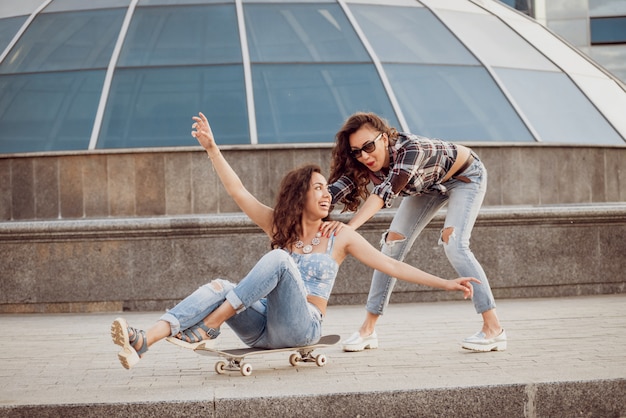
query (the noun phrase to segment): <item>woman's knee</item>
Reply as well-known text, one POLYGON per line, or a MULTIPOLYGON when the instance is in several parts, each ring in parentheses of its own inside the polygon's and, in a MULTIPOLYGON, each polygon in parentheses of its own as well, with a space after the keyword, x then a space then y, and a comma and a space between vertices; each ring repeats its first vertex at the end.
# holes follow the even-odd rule
POLYGON ((281 270, 281 267, 295 265, 293 260, 289 253, 283 250, 279 249, 274 249, 265 254, 259 261, 256 266, 258 267, 275 271, 281 270))
POLYGON ((202 291, 207 292, 211 294, 225 294, 236 286, 235 284, 225 279, 217 278, 202 286, 201 287, 202 291))
POLYGON ((447 255, 448 259, 452 261, 456 258, 464 255, 470 252, 469 244, 460 240, 458 235, 456 232, 455 227, 451 226, 450 227, 446 227, 440 231, 439 245, 443 246, 445 254, 447 255))
POLYGON ((381 252, 394 258, 401 252, 403 248, 403 244, 406 240, 405 236, 397 232, 389 230, 382 234, 380 243, 381 247, 381 252))
POLYGON ((450 239, 452 238, 456 238, 455 234, 454 236, 455 228, 451 226, 443 229, 442 228, 440 240, 446 245, 450 243, 450 239))
POLYGON ((280 262, 290 259, 289 254, 285 251, 281 249, 273 249, 264 255, 261 259, 262 260, 271 260, 276 262, 280 262))

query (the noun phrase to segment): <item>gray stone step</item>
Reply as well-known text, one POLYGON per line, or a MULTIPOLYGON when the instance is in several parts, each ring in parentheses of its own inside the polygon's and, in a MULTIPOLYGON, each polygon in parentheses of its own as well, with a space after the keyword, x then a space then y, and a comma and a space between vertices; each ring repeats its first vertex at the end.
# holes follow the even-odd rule
MULTIPOLYGON (((270 247, 267 237, 242 213, 194 216, 37 221, 0 223, 0 254, 3 261, 0 267, 0 312, 85 312, 119 310, 159 310, 169 307, 212 278, 223 277, 238 282, 270 247)), ((596 205, 509 206, 484 207, 479 215, 472 238, 472 249, 486 271, 496 298, 550 297, 620 293, 626 291, 626 239, 626 203, 596 205)), ((445 214, 442 210, 419 237, 405 261, 443 278, 457 277, 437 243, 445 214)), ((330 304, 363 304, 367 298, 372 270, 349 257, 341 267, 330 304)), ((398 281, 392 297, 392 302, 413 302, 455 300, 459 295, 398 281)), ((359 230, 375 247, 392 219, 395 208, 380 212, 359 230)))

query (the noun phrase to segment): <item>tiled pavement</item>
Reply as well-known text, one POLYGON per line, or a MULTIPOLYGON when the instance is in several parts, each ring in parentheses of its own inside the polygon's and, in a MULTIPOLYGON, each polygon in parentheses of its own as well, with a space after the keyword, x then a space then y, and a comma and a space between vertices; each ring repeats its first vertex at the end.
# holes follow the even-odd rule
MULTIPOLYGON (((343 353, 339 345, 319 350, 328 356, 328 365, 320 368, 312 364, 289 366, 289 353, 275 353, 250 358, 254 371, 249 378, 236 373, 217 375, 213 369, 215 360, 164 342, 155 345, 132 371, 123 369, 116 358, 118 347, 110 342, 109 325, 120 313, 68 314, 0 314, 0 331, 5 337, 0 342, 0 416, 411 416, 468 416, 537 417, 571 416, 626 417, 626 294, 549 299, 507 299, 498 301, 498 313, 508 333, 508 348, 505 352, 473 353, 460 348, 459 340, 480 328, 480 318, 469 301, 390 305, 378 326, 380 348, 357 353, 343 353)), ((324 333, 338 333, 345 339, 360 325, 365 311, 362 306, 329 306, 324 333)), ((161 313, 157 312, 123 313, 132 326, 148 328, 161 313)), ((232 332, 225 326, 218 341, 218 347, 242 346, 232 332)))

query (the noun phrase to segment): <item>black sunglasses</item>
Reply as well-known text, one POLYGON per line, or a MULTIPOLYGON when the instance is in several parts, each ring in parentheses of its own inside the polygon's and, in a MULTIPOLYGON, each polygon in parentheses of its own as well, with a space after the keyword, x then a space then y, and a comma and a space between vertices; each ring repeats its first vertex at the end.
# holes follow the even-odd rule
POLYGON ((363 151, 369 154, 373 152, 376 148, 376 142, 382 137, 383 133, 381 132, 375 139, 364 144, 361 148, 351 149, 350 153, 352 157, 356 159, 360 157, 361 157, 363 151))

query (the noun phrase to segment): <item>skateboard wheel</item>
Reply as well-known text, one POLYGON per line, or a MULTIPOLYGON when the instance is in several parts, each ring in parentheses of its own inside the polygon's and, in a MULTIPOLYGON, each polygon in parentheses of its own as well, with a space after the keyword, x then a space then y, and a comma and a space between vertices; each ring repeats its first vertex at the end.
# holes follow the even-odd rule
POLYGON ((320 354, 315 357, 315 361, 317 366, 321 367, 325 365, 327 363, 327 359, 325 355, 324 354, 320 354))
POLYGON ((294 353, 290 355, 289 360, 290 364, 295 367, 301 360, 302 362, 302 357, 298 354, 296 353, 294 353))
POLYGON ((221 374, 223 374, 226 366, 226 363, 223 361, 217 361, 215 365, 215 369, 216 373, 221 374))
POLYGON ((241 365, 241 369, 240 370, 242 375, 245 376, 250 376, 252 373, 252 367, 249 363, 245 363, 241 365))

